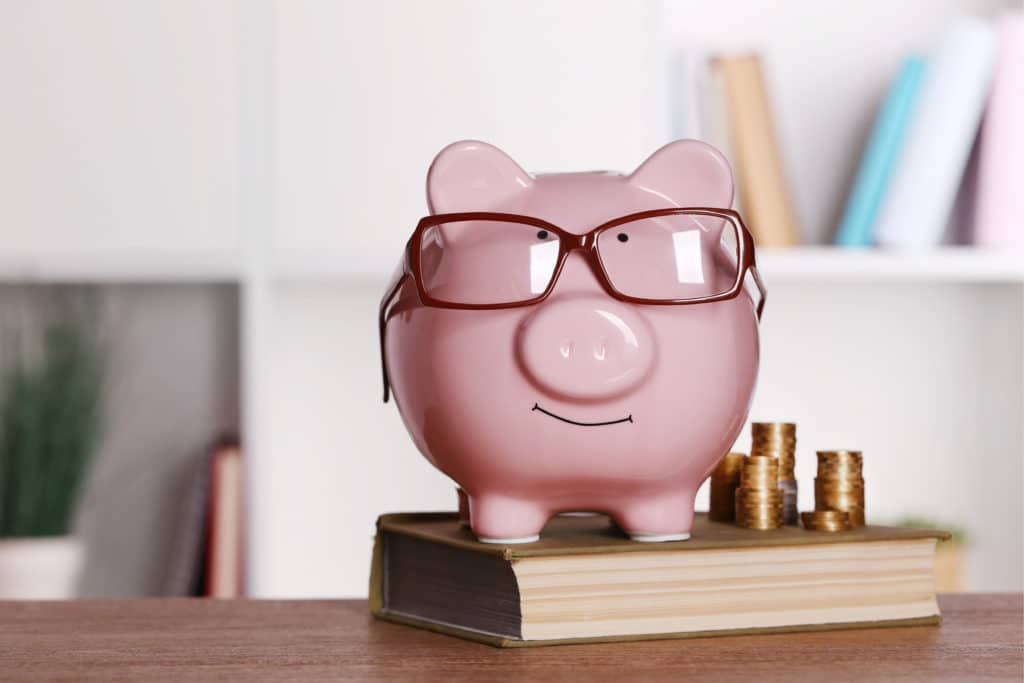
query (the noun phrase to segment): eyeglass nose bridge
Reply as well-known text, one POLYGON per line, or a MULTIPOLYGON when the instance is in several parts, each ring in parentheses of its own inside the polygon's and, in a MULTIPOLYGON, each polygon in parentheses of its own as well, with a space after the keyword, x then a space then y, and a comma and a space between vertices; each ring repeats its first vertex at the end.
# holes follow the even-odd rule
POLYGON ((587 233, 580 235, 570 235, 570 240, 568 248, 567 246, 567 251, 573 251, 578 249, 587 250, 591 248, 592 234, 587 233), (574 241, 571 240, 572 236, 576 238, 574 241))

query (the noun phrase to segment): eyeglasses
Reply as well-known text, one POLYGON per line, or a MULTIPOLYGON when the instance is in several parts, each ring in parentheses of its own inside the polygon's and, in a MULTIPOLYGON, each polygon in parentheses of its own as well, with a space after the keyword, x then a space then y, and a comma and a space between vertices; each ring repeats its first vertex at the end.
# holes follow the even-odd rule
POLYGON ((384 350, 384 338, 392 301, 406 279, 412 278, 422 304, 431 307, 467 310, 491 310, 536 305, 552 293, 570 253, 579 249, 608 295, 627 303, 649 305, 685 305, 717 302, 736 298, 743 289, 748 270, 759 294, 756 311, 759 321, 767 295, 756 267, 753 238, 735 210, 693 207, 642 211, 611 220, 579 236, 548 222, 531 216, 486 212, 439 214, 421 218, 407 245, 403 261, 380 304, 379 321, 385 403, 389 397, 389 382, 384 350))

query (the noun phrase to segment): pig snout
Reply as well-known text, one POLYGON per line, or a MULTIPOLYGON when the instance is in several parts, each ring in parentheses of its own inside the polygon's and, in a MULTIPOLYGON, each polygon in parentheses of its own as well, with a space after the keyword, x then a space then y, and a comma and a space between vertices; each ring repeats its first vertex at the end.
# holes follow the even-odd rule
POLYGON ((536 386, 553 397, 580 400, 597 400, 615 397, 627 393, 638 386, 651 370, 656 352, 654 337, 646 320, 631 308, 608 297, 589 295, 581 295, 547 302, 531 314, 522 324, 517 342, 517 352, 525 371, 536 386))

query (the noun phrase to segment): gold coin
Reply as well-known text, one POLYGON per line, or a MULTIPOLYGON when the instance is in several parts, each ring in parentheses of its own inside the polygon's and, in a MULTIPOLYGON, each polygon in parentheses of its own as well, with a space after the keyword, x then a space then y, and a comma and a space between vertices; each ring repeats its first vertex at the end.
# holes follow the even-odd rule
POLYGON ((796 428, 796 423, 776 422, 753 422, 751 425, 752 436, 776 434, 785 434, 790 435, 795 434, 796 428))
POLYGON ((740 485, 746 488, 776 488, 778 480, 778 461, 774 458, 762 456, 750 456, 744 460, 741 472, 740 485))
POLYGON ((723 457, 716 466, 711 475, 712 481, 738 481, 745 455, 742 453, 729 452, 723 457))
POLYGON ((843 511, 829 510, 817 510, 813 512, 804 512, 800 514, 801 521, 805 529, 816 531, 824 531, 833 532, 849 530, 852 526, 849 514, 843 511))

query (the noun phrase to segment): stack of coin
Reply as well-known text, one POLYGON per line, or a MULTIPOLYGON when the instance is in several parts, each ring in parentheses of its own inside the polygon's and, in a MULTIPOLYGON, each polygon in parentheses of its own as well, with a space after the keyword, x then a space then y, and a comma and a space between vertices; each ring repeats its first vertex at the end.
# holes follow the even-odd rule
POLYGON ((752 426, 752 442, 751 455, 773 457, 779 459, 779 487, 783 492, 783 513, 784 523, 788 525, 798 525, 797 489, 795 474, 796 425, 792 423, 764 423, 754 422, 752 426))
POLYGON ((782 526, 783 494, 778 485, 779 460, 773 457, 759 456, 749 456, 742 461, 740 484, 735 493, 735 520, 738 525, 749 528, 763 530, 776 529, 782 526))
POLYGON ((864 480, 862 474, 863 455, 858 451, 818 451, 818 468, 815 483, 815 511, 837 511, 846 512, 852 527, 863 526, 865 522, 864 480))
POLYGON ((723 457, 712 473, 710 479, 710 494, 709 517, 712 521, 731 522, 735 521, 735 492, 740 482, 741 467, 745 457, 742 453, 730 452, 723 457))
POLYGON ((813 531, 822 531, 833 532, 849 530, 852 526, 849 517, 848 513, 836 510, 818 510, 811 512, 805 512, 801 513, 801 518, 804 528, 813 531))

